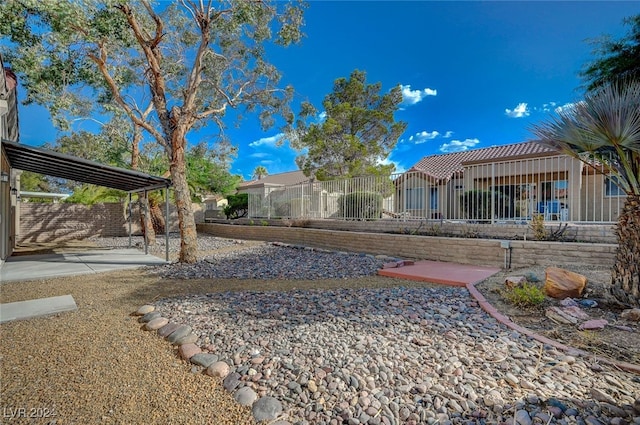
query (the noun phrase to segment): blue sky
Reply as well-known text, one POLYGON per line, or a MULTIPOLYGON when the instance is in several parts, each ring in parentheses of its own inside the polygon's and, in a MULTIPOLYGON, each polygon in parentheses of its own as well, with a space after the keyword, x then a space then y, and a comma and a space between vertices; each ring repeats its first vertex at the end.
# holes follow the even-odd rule
MULTIPOLYGON (((406 121, 408 126, 388 160, 395 164, 398 172, 407 169, 426 155, 526 141, 533 136, 527 131, 530 125, 548 118, 555 108, 577 101, 582 95, 578 73, 582 66, 593 58, 592 47, 587 41, 606 33, 618 38, 630 29, 622 24, 623 18, 640 13, 639 2, 455 2, 311 1, 305 15, 305 37, 300 45, 287 48, 269 48, 269 58, 283 73, 282 84, 293 84, 296 91, 294 108, 305 99, 319 107, 326 94, 331 93, 334 79, 348 76, 355 69, 366 71, 368 83, 380 82, 384 92, 400 84, 405 94, 402 109, 396 113, 396 119, 406 121)), ((248 117, 237 130, 230 124, 227 133, 239 150, 231 171, 249 180, 256 166, 263 165, 270 174, 296 170, 295 157, 299 154, 287 146, 275 146, 278 129, 262 132, 255 118, 248 117)), ((21 142, 37 146, 55 139, 55 131, 48 124, 48 113, 39 107, 21 108, 21 142)))

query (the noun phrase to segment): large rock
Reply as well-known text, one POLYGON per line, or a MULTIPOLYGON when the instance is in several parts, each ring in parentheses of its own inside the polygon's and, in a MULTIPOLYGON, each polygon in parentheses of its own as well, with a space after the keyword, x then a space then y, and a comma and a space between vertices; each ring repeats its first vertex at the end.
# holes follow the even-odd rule
POLYGON ((548 267, 545 271, 546 278, 545 281, 544 292, 549 296, 554 298, 563 299, 568 297, 575 298, 580 298, 587 284, 587 279, 585 276, 563 269, 555 267, 548 267))

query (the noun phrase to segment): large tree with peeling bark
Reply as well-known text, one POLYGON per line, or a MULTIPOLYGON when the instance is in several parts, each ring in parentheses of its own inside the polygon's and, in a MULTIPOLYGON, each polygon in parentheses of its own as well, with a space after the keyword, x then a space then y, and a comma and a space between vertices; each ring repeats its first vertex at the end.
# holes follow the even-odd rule
MULTIPOLYGON (((243 116, 242 111, 256 112, 265 128, 274 125, 274 114, 289 114, 288 105, 292 92, 292 88, 280 88, 278 70, 266 61, 264 44, 272 42, 285 46, 300 41, 303 5, 299 3, 260 1, 242 1, 182 0, 170 3, 164 2, 113 0, 75 2, 70 0, 9 0, 0 7, 0 33, 11 39, 22 50, 12 56, 23 55, 45 74, 27 76, 25 84, 32 101, 38 101, 37 81, 47 80, 47 71, 63 78, 57 80, 62 87, 72 87, 93 80, 89 85, 95 97, 107 96, 124 111, 135 125, 148 133, 163 149, 169 160, 181 235, 180 261, 191 263, 197 260, 196 228, 191 204, 186 168, 187 137, 191 131, 213 124, 219 137, 224 137, 225 115, 230 109, 238 109, 236 116, 243 116), (145 116, 138 105, 146 95, 151 101, 154 110, 145 116)), ((53 103, 53 107, 64 111, 65 101, 64 96, 53 103)))

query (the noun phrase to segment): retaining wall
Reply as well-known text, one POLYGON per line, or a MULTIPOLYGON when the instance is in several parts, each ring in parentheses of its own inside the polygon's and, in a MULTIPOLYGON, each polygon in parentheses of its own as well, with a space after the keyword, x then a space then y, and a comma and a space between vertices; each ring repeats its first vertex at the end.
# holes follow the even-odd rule
POLYGON ((510 267, 523 267, 532 265, 559 266, 578 263, 588 265, 608 266, 613 264, 617 245, 604 243, 546 242, 515 240, 508 241, 510 248, 502 248, 502 240, 488 239, 403 235, 290 227, 280 227, 265 225, 243 225, 211 223, 197 225, 198 231, 225 238, 276 241, 328 249, 389 255, 410 259, 422 259, 498 267, 505 267, 505 253, 510 267))

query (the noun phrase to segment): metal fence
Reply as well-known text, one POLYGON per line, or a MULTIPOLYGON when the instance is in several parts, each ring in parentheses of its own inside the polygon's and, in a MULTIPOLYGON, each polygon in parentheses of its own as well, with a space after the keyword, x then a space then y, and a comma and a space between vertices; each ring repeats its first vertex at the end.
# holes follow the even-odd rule
POLYGON ((539 213, 546 221, 569 222, 616 222, 626 195, 615 183, 615 178, 609 178, 603 172, 565 155, 486 163, 467 163, 444 179, 438 179, 428 172, 410 171, 389 176, 372 176, 330 181, 314 181, 293 185, 249 190, 249 218, 331 219, 358 220, 391 219, 400 220, 443 220, 478 223, 526 223, 539 213))

